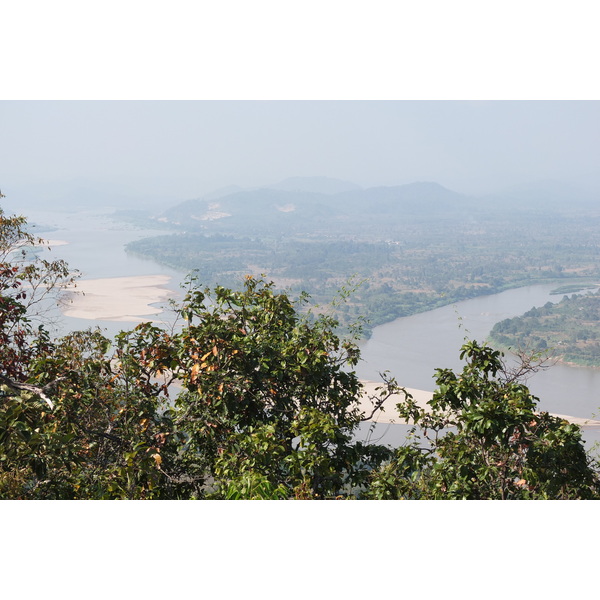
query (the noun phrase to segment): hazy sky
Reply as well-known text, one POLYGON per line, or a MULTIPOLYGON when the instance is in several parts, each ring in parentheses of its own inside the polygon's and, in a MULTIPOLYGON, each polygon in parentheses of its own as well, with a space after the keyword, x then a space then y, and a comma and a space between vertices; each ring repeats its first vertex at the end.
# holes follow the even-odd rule
POLYGON ((327 176, 348 180, 364 186, 397 184, 420 180, 435 181, 462 192, 482 192, 527 181, 548 178, 565 180, 593 177, 600 163, 600 102, 594 101, 111 101, 1 101, 0 112, 0 188, 33 183, 85 179, 138 194, 155 192, 183 198, 192 197, 228 184, 251 186, 273 183, 290 176, 327 176))

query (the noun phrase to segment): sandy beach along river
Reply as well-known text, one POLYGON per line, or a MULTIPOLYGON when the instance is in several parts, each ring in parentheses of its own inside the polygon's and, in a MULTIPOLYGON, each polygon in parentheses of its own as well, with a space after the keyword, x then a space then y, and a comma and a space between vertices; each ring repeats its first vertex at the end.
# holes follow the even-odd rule
MULTIPOLYGON (((398 416, 395 406, 405 398, 402 394, 393 394, 382 405, 383 411, 376 414, 372 420, 377 423, 386 424, 407 424, 398 416)), ((377 388, 383 384, 375 382, 363 380, 363 395, 361 398, 361 410, 368 415, 372 409, 372 404, 368 397, 377 397, 377 388)), ((412 388, 405 388, 406 392, 411 395, 417 404, 422 408, 427 408, 427 403, 433 397, 433 392, 426 391, 412 388)), ((600 420, 589 419, 554 413, 550 413, 555 416, 559 417, 571 423, 587 427, 600 427, 600 420)))

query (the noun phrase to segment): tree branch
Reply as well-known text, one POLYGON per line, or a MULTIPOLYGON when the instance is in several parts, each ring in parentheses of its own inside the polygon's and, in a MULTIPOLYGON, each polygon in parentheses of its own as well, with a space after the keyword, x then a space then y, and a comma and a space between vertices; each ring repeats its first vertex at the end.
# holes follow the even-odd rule
POLYGON ((10 387, 14 388, 18 390, 28 391, 34 393, 47 403, 51 410, 55 409, 54 408, 54 404, 50 398, 46 395, 44 390, 54 383, 48 385, 43 388, 29 384, 25 383, 21 383, 13 380, 4 376, 0 375, 0 382, 10 387))

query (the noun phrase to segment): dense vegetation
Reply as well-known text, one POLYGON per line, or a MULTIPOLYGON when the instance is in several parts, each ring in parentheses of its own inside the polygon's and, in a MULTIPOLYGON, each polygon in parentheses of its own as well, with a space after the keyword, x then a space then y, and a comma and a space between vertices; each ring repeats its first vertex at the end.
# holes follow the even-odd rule
POLYGON ((461 300, 529 284, 600 276, 598 253, 600 245, 599 215, 592 205, 571 202, 567 212, 562 202, 528 203, 507 199, 464 197, 433 183, 349 191, 332 195, 296 191, 262 190, 235 193, 215 200, 191 200, 166 211, 157 222, 179 232, 130 243, 129 250, 186 272, 196 269, 206 284, 241 288, 245 274, 264 275, 295 297, 304 289, 319 303, 328 303, 351 276, 360 284, 339 316, 343 324, 351 323, 360 315, 366 317, 371 327, 391 320, 461 300))
POLYGON ((437 371, 438 387, 426 412, 392 379, 386 376, 367 410, 360 402, 363 388, 354 371, 360 354, 354 339, 342 339, 336 332, 336 321, 324 314, 309 316, 301 309, 306 297, 294 302, 270 283, 247 277, 241 290, 200 288, 192 278, 179 313, 184 322, 170 332, 145 322, 111 340, 92 329, 51 340, 43 325, 34 322, 39 296, 60 289, 71 277, 62 262, 47 262, 23 249, 37 242, 24 230, 24 219, 0 215, 0 349, 0 497, 28 499, 169 499, 464 498, 598 498, 600 493, 598 464, 585 452, 579 427, 536 410, 536 399, 518 379, 532 366, 525 362, 521 371, 508 372, 498 352, 470 341, 461 350, 466 365, 460 375, 444 369, 437 371), (372 417, 391 394, 399 394, 398 414, 415 424, 414 436, 398 449, 357 441, 355 433, 360 423, 372 417))
POLYGON ((557 305, 550 302, 541 307, 534 307, 522 316, 504 320, 496 324, 491 332, 490 341, 499 347, 508 348, 521 348, 546 351, 562 361, 585 366, 600 367, 600 296, 597 292, 592 294, 565 296, 557 305))

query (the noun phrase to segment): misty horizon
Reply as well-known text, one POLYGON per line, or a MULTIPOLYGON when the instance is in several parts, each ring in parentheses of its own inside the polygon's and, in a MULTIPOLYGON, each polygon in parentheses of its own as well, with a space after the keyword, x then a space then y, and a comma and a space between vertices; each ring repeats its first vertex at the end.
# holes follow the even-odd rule
POLYGON ((434 182, 459 193, 471 195, 492 194, 542 181, 555 181, 594 192, 600 189, 600 179, 596 167, 600 154, 597 141, 600 137, 600 103, 596 101, 97 101, 1 101, 0 106, 0 132, 2 137, 0 185, 9 203, 50 200, 81 190, 95 190, 135 202, 151 201, 171 203, 202 196, 228 186, 250 189, 275 186, 291 178, 332 178, 364 188, 403 185, 415 182, 434 182))

